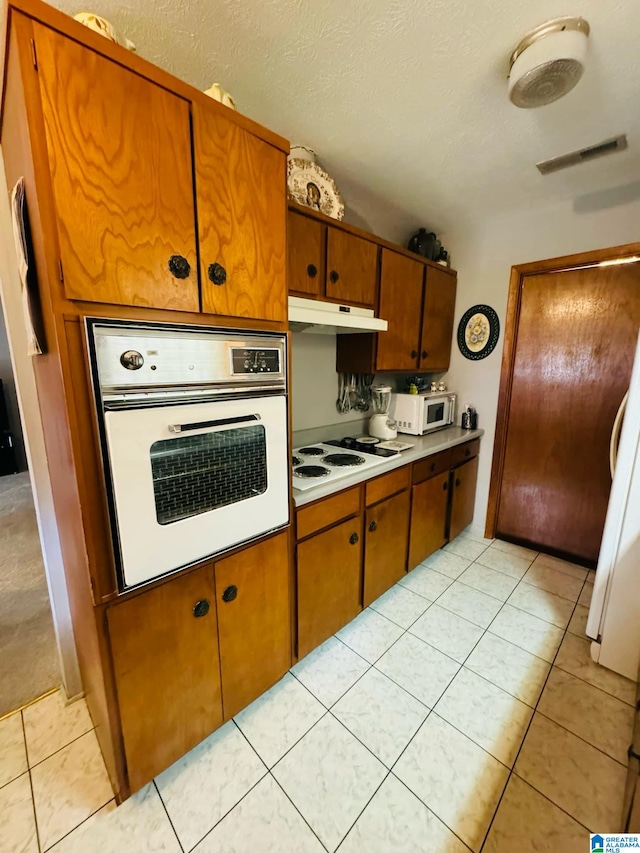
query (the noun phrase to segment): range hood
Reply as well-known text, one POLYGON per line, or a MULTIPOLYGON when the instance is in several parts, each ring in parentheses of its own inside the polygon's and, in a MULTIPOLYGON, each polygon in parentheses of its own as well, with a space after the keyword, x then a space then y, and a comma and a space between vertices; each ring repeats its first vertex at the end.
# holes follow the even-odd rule
POLYGON ((319 334, 360 333, 386 331, 388 327, 387 321, 375 317, 373 310, 291 296, 288 299, 288 315, 291 331, 319 334))

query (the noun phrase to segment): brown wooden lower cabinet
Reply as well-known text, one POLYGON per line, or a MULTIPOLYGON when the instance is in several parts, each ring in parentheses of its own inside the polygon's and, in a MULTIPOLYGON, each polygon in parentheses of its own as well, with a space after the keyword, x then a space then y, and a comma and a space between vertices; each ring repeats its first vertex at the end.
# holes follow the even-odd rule
POLYGON ((446 526, 449 495, 449 471, 412 486, 410 537, 408 567, 411 570, 426 558, 444 545, 446 541, 446 526))
POLYGON ((476 457, 454 469, 451 473, 451 509, 449 531, 449 540, 456 538, 473 520, 476 486, 478 470, 478 458, 476 457))
POLYGON ((406 572, 409 531, 410 492, 406 490, 366 510, 365 523, 365 546, 363 606, 367 606, 397 582, 406 572))
POLYGON ((291 667, 290 568, 288 552, 288 531, 216 562, 215 573, 224 718, 229 719, 275 683, 291 667))
POLYGON ((131 792, 136 791, 192 748, 221 724, 223 720, 213 566, 206 566, 109 608, 107 614, 121 722, 131 792))
POLYGON ((362 515, 353 518, 297 544, 298 623, 298 656, 303 657, 356 616, 361 609, 362 534, 362 515))

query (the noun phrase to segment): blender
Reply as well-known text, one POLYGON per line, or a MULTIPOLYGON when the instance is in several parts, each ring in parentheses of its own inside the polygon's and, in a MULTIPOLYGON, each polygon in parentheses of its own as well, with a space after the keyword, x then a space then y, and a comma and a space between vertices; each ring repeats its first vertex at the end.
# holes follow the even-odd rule
POLYGON ((391 386, 385 385, 378 385, 371 388, 371 398, 372 408, 374 413, 371 417, 369 423, 369 434, 376 438, 385 440, 397 438, 396 422, 389 418, 389 410, 391 399, 392 390, 391 386))

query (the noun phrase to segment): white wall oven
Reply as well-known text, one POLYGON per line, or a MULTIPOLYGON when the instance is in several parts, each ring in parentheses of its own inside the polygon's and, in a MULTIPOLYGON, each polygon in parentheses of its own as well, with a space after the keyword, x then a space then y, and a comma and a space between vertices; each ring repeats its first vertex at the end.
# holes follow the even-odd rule
POLYGON ((86 318, 86 329, 100 433, 119 588, 134 587, 287 525, 289 520, 289 499, 286 335, 86 318))

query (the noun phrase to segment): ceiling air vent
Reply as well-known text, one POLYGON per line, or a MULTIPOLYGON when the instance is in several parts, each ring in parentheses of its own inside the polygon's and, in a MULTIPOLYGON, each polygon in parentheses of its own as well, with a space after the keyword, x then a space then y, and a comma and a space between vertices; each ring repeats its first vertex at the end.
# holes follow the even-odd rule
POLYGON ((579 164, 579 163, 624 150, 628 147, 627 138, 624 134, 586 148, 564 155, 541 162, 536 164, 539 171, 544 175, 579 164))

